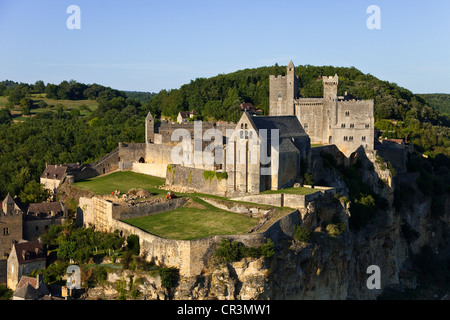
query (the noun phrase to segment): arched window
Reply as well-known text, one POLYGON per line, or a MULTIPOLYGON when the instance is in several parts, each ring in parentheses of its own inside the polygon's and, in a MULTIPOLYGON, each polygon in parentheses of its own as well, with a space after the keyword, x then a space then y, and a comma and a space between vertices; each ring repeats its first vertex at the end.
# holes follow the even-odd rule
POLYGON ((308 131, 309 127, 307 123, 305 123, 304 126, 304 130, 307 131, 308 131))

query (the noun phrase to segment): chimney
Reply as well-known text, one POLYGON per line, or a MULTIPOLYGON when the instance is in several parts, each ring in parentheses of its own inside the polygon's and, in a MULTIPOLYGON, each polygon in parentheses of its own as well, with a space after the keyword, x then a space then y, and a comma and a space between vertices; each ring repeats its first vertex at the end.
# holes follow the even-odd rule
POLYGON ((37 274, 36 279, 37 280, 36 283, 36 288, 34 289, 39 289, 40 283, 43 282, 43 275, 44 274, 41 273, 37 274))

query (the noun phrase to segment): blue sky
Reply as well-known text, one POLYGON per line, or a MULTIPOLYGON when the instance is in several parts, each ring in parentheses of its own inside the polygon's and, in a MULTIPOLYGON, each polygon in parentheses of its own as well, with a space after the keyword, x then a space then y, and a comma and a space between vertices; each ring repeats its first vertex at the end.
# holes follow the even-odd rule
POLYGON ((278 64, 286 66, 291 58, 295 65, 315 65, 352 66, 386 81, 394 82, 416 93, 450 93, 450 0, 410 1, 343 0, 337 1, 229 0, 225 1, 211 0, 118 1, 58 0, 39 1, 23 0, 0 0, 0 80, 8 79, 31 84, 38 80, 53 84, 72 79, 86 83, 97 83, 118 89, 157 92, 163 89, 174 89, 199 77, 209 77, 242 69, 278 64), (69 15, 66 11, 71 4, 80 6, 81 30, 69 30, 66 25, 69 15), (378 5, 381 11, 381 29, 370 30, 365 24, 370 15, 366 11, 370 5, 378 5))

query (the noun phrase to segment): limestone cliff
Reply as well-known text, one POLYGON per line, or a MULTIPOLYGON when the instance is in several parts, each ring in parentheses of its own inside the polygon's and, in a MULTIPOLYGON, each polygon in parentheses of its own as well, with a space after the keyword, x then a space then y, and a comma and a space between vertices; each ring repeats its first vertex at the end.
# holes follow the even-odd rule
MULTIPOLYGON (((382 208, 378 208, 374 217, 358 228, 352 228, 350 206, 344 196, 348 196, 345 180, 333 167, 316 174, 328 177, 329 185, 340 186, 341 195, 312 203, 300 211, 303 225, 312 231, 311 241, 305 243, 289 238, 276 240, 276 254, 269 258, 246 258, 239 261, 226 264, 213 261, 196 277, 181 277, 176 286, 169 290, 162 287, 158 277, 152 278, 147 274, 139 276, 145 278, 139 285, 141 299, 298 299, 348 299, 407 298, 440 298, 448 288, 437 287, 429 280, 434 276, 423 272, 427 268, 436 268, 448 259, 450 251, 446 238, 449 230, 450 214, 450 198, 446 192, 441 195, 443 206, 441 214, 435 214, 432 196, 423 194, 414 182, 410 183, 403 201, 399 204, 401 197, 396 193, 392 171, 369 156, 358 165, 359 178, 387 202, 382 208), (366 284, 369 277, 367 267, 377 265, 381 271, 381 289, 369 289, 366 284), (348 227, 342 235, 334 236, 327 232, 326 226, 337 221, 345 223, 348 227)), ((106 288, 100 293, 88 293, 91 297, 108 295, 106 288)), ((118 295, 111 283, 108 293, 118 295)))

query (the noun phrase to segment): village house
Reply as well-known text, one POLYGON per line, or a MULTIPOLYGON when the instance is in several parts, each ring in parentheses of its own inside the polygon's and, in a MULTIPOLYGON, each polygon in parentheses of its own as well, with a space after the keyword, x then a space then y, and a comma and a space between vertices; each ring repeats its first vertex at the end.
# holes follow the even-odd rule
POLYGON ((42 244, 38 241, 33 241, 20 242, 13 245, 12 249, 7 261, 7 286, 12 290, 16 289, 20 279, 24 275, 30 274, 34 270, 38 270, 46 268, 46 256, 43 250, 42 244))

